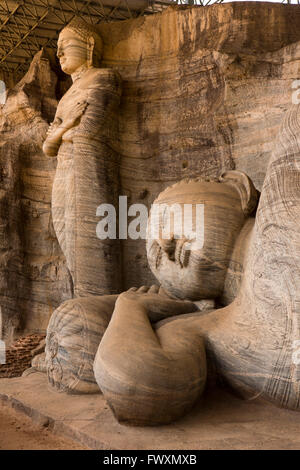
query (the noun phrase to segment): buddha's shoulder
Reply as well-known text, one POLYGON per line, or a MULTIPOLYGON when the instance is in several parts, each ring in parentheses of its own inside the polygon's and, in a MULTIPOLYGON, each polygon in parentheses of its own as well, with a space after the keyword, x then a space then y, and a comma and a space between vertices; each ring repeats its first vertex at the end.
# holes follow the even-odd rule
POLYGON ((85 87, 93 87, 99 85, 99 86, 108 85, 118 88, 121 86, 121 77, 118 72, 111 68, 92 68, 85 74, 84 79, 84 83, 81 84, 85 87))

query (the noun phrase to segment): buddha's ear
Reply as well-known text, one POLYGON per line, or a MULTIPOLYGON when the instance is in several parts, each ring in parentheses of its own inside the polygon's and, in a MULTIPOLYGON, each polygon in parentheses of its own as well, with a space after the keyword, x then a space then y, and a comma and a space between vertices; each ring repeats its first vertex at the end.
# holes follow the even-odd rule
POLYGON ((245 216, 249 216, 254 212, 257 207, 260 193, 256 190, 252 181, 246 174, 240 171, 234 170, 224 172, 220 177, 219 180, 221 183, 225 183, 229 184, 237 190, 240 196, 242 209, 245 215, 245 216))
POLYGON ((95 40, 93 36, 90 36, 88 39, 87 43, 88 47, 88 63, 91 67, 93 64, 94 51, 95 45, 95 40))

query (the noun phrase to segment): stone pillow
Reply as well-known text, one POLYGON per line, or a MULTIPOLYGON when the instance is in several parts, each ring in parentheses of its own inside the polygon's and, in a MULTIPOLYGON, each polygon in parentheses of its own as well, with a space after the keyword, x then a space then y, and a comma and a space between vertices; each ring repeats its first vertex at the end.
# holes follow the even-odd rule
POLYGON ((99 393, 100 391, 94 377, 93 366, 94 359, 100 342, 110 320, 117 296, 96 296, 85 298, 81 298, 70 300, 65 302, 55 310, 50 320, 47 331, 46 346, 46 366, 49 384, 58 391, 63 392, 76 394, 99 393))

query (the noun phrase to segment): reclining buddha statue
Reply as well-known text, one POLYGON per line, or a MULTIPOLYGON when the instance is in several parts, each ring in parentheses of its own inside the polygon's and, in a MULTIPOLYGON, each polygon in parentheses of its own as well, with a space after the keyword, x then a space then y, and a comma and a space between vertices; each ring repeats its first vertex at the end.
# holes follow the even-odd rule
MULTIPOLYGON (((202 394, 212 370, 243 396, 250 398, 262 397, 280 406, 296 410, 300 409, 300 240, 299 236, 300 194, 300 146, 299 105, 293 105, 284 118, 267 172, 260 197, 249 177, 240 171, 229 171, 216 178, 181 181, 162 192, 156 200, 157 205, 202 205, 204 212, 203 245, 198 246, 192 225, 190 234, 178 235, 174 229, 167 239, 161 236, 165 217, 157 217, 156 237, 150 236, 147 241, 147 252, 149 264, 158 281, 158 286, 133 288, 119 295, 84 296, 64 302, 53 314, 48 327, 46 345, 46 367, 50 384, 58 390, 70 393, 95 393, 101 390, 118 422, 133 425, 158 425, 172 422, 191 410, 202 394)), ((84 105, 79 105, 80 113, 89 111, 84 105)))
POLYGON ((97 351, 94 366, 96 380, 119 422, 135 425, 154 425, 168 423, 183 415, 194 406, 204 389, 208 371, 212 368, 239 394, 251 399, 261 397, 281 407, 300 410, 300 240, 299 236, 300 194, 300 146, 299 105, 293 105, 284 118, 267 172, 256 214, 257 194, 250 180, 243 174, 234 171, 226 173, 216 182, 194 181, 175 185, 161 194, 157 200, 166 203, 204 203, 204 244, 201 250, 192 250, 185 256, 185 241, 172 237, 167 241, 159 239, 148 240, 148 257, 151 268, 164 289, 173 298, 168 300, 158 287, 133 289, 119 296, 111 319, 97 351), (190 302, 208 298, 217 300, 222 307, 203 312, 196 310, 190 302))

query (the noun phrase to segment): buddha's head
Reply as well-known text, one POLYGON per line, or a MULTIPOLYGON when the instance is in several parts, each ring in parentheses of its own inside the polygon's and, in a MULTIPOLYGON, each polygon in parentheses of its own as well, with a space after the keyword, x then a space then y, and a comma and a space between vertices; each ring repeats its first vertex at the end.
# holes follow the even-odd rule
POLYGON ((88 68, 92 66, 99 66, 102 54, 102 40, 95 26, 89 24, 76 16, 61 32, 58 39, 57 55, 59 59, 62 70, 67 74, 71 75, 85 66, 88 68))
POLYGON ((258 193, 250 179, 244 173, 237 171, 228 171, 218 178, 206 180, 202 179, 184 180, 164 190, 155 201, 151 209, 148 227, 147 246, 148 261, 152 271, 165 290, 177 298, 194 300, 219 298, 223 292, 226 273, 235 242, 247 218, 255 212, 258 201, 258 193))

